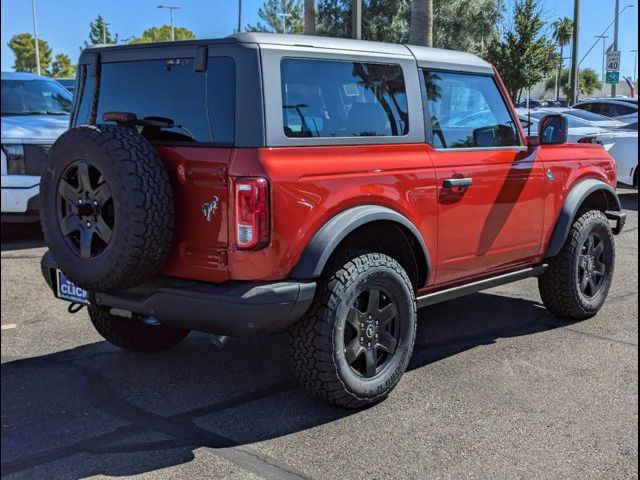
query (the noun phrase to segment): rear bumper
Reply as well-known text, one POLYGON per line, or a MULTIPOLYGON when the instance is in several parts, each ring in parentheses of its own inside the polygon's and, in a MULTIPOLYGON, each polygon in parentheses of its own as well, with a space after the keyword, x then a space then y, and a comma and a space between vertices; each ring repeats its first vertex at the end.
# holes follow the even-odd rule
POLYGON ((33 198, 38 196, 39 190, 39 183, 40 177, 27 175, 2 175, 1 190, 1 197, 2 213, 7 213, 16 214, 20 213, 24 214, 30 211, 30 202, 33 198))
MULTIPOLYGON (((229 282, 222 284, 215 284, 162 276, 142 285, 115 293, 95 293, 90 295, 92 302, 99 307, 117 310, 113 312, 119 315, 136 314, 155 317, 162 323, 173 326, 223 335, 242 337, 261 335, 282 331, 299 319, 308 309, 313 299, 316 286, 315 282, 303 282, 287 281, 272 283, 229 282)), ((43 257, 41 263, 43 276, 53 291, 57 290, 55 270, 57 266, 48 252, 43 257)))

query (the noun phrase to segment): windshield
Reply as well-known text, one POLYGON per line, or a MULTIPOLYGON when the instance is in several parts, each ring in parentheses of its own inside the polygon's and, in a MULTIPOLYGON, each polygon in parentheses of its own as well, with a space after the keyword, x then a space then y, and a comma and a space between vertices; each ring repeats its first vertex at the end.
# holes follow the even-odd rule
POLYGON ((72 96, 67 90, 55 82, 46 80, 1 80, 1 115, 35 115, 39 114, 60 115, 69 115, 71 110, 72 102, 72 96))

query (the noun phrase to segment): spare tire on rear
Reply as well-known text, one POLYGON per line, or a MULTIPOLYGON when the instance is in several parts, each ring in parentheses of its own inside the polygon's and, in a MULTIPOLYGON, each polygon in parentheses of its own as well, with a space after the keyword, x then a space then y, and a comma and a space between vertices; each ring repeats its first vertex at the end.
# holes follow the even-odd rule
POLYGON ((174 225, 174 203, 169 177, 161 159, 148 141, 131 128, 113 125, 77 126, 60 136, 50 151, 47 166, 41 180, 40 190, 41 220, 45 241, 59 267, 68 279, 80 287, 92 292, 107 292, 138 285, 155 275, 165 262, 170 251, 174 225))

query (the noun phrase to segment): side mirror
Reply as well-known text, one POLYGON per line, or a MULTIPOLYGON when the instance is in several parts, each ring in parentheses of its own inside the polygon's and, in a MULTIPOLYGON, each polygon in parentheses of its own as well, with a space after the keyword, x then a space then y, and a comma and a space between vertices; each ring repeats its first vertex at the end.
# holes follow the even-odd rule
POLYGON ((562 144, 567 142, 568 134, 568 121, 566 117, 559 114, 551 114, 546 116, 539 122, 538 129, 538 133, 541 145, 550 144, 562 144))

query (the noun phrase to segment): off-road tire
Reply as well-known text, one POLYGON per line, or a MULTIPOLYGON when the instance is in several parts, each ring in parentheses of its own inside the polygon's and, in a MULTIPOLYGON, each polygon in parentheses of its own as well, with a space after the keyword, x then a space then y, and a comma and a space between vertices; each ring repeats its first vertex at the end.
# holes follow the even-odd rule
POLYGON ((407 368, 414 347, 416 332, 416 305, 413 287, 405 271, 396 260, 384 254, 359 251, 347 251, 337 254, 329 264, 319 282, 314 301, 307 314, 290 329, 290 350, 294 371, 301 385, 313 395, 334 405, 347 408, 360 408, 374 404, 384 399, 396 385, 407 368), (372 378, 356 377, 346 361, 343 332, 346 327, 346 313, 357 297, 357 291, 366 285, 383 285, 392 295, 396 302, 401 329, 396 350, 384 368, 372 378))
POLYGON ((111 315, 107 310, 90 306, 88 310, 91 321, 98 333, 107 341, 120 348, 137 352, 147 353, 165 350, 177 344, 188 334, 189 330, 182 329, 160 324, 156 325, 148 325, 138 318, 128 318, 111 315))
POLYGON ((154 276, 166 261, 171 247, 174 225, 174 204, 170 180, 162 161, 150 143, 131 128, 113 125, 77 126, 61 135, 51 149, 46 169, 42 177, 40 186, 41 200, 41 220, 45 241, 54 259, 67 278, 80 287, 92 292, 106 292, 122 289, 140 284, 154 276), (88 162, 102 173, 111 190, 114 222, 109 242, 102 252, 92 258, 84 258, 74 251, 67 237, 63 235, 59 217, 59 202, 62 195, 58 192, 61 177, 74 162, 88 162))
POLYGON ((602 211, 595 210, 581 210, 573 224, 563 248, 557 256, 550 259, 548 269, 538 278, 539 289, 543 303, 550 312, 559 317, 572 320, 582 320, 592 317, 597 314, 606 299, 612 282, 615 262, 615 243, 611 227, 607 218, 602 211), (578 268, 579 257, 585 241, 591 232, 595 232, 604 240, 606 270, 603 282, 597 294, 592 297, 587 297, 580 291, 578 277, 578 268))

